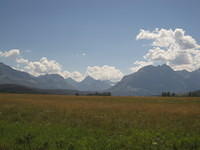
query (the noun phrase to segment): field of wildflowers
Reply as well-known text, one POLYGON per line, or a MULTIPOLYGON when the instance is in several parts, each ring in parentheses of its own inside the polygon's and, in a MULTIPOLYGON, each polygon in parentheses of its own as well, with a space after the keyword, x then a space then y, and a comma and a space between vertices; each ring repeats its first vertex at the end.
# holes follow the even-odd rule
POLYGON ((0 150, 200 150, 200 98, 172 97, 117 97, 83 96, 42 95, 20 94, 0 94, 0 150))

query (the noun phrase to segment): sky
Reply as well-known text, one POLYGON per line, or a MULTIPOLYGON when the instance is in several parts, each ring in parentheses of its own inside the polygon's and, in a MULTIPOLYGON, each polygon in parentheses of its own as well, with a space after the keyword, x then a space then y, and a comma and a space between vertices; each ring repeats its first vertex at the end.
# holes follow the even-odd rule
POLYGON ((184 70, 192 71, 200 68, 200 29, 199 10, 200 0, 103 0, 0 0, 0 62, 3 62, 19 70, 25 71, 36 76, 48 73, 57 73, 66 78, 70 77, 78 81, 82 80, 85 76, 90 75, 96 79, 118 81, 125 75, 132 73, 144 66, 149 65, 167 64, 175 70, 184 70))

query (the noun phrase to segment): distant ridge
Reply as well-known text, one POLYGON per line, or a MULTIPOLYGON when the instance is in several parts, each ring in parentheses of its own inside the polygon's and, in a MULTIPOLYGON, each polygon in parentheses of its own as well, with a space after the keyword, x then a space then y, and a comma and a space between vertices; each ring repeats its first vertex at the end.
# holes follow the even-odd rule
POLYGON ((96 80, 90 76, 87 76, 85 79, 80 82, 76 82, 76 81, 70 78, 66 79, 67 82, 71 84, 77 89, 81 91, 103 91, 108 89, 112 86, 112 82, 111 81, 103 80, 105 81, 97 80, 96 80))

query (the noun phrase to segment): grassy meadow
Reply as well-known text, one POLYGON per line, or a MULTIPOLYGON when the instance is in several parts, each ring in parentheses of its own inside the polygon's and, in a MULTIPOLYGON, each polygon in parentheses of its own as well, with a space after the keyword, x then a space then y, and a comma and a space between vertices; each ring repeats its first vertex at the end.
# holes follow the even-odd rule
POLYGON ((0 94, 0 150, 200 150, 200 98, 166 97, 112 97, 78 96, 48 95, 14 94, 0 94))

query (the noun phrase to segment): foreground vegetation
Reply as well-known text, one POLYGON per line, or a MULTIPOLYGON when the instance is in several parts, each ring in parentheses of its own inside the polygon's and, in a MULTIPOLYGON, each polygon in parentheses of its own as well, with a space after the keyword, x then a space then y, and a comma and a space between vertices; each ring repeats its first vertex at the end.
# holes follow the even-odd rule
POLYGON ((0 150, 200 150, 200 98, 190 97, 191 98, 175 97, 117 97, 73 96, 40 95, 12 94, 0 94, 0 150))

